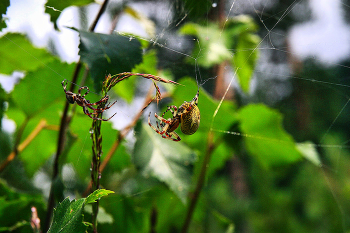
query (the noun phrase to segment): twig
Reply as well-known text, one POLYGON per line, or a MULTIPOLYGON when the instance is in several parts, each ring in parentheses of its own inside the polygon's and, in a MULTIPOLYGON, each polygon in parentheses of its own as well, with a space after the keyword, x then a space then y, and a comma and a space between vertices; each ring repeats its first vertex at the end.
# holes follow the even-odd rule
MULTIPOLYGON (((9 154, 7 158, 0 166, 0 172, 2 172, 11 161, 16 157, 18 153, 22 152, 32 141, 41 131, 43 129, 47 126, 47 123, 45 119, 42 119, 35 128, 28 136, 18 147, 16 146, 14 150, 9 154)), ((18 137, 20 138, 23 131, 22 129, 24 129, 27 124, 28 121, 25 121, 23 124, 20 130, 18 131, 22 132, 17 135, 19 135, 18 137)))
POLYGON ((215 145, 213 141, 213 136, 214 136, 212 131, 210 131, 208 135, 208 139, 206 152, 201 168, 198 180, 196 186, 195 190, 190 200, 191 200, 189 206, 185 220, 181 231, 182 233, 186 233, 188 230, 189 225, 191 221, 196 204, 199 198, 200 193, 202 190, 204 183, 209 162, 210 162, 211 154, 215 147, 215 145))

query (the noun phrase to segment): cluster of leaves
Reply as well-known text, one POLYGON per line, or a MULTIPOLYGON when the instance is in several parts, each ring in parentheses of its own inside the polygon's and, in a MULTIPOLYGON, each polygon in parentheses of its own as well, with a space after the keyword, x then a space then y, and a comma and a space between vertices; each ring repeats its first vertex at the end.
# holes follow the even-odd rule
MULTIPOLYGON (((238 108, 233 101, 216 101, 205 89, 200 88, 199 104, 201 119, 199 130, 193 136, 186 136, 177 131, 182 139, 180 143, 163 139, 150 128, 146 122, 140 120, 134 128, 136 143, 130 147, 120 141, 123 132, 115 130, 110 122, 102 122, 104 156, 118 147, 102 174, 101 186, 118 193, 100 199, 99 232, 147 232, 155 227, 157 232, 171 232, 181 229, 190 201, 190 195, 201 175, 201 168, 207 155, 211 156, 206 173, 207 184, 194 212, 191 228, 194 232, 206 231, 213 232, 233 232, 235 227, 243 229, 246 221, 255 231, 283 231, 287 226, 291 231, 308 230, 318 226, 319 221, 336 209, 336 205, 327 205, 332 196, 318 194, 316 190, 328 191, 325 183, 315 184, 308 174, 317 173, 316 178, 321 179, 320 169, 305 162, 301 167, 304 171, 295 175, 302 178, 286 182, 295 183, 284 190, 279 188, 284 178, 297 169, 295 164, 305 157, 318 166, 320 162, 313 143, 297 143, 283 128, 283 114, 263 104, 250 104, 238 108), (235 154, 250 154, 247 168, 252 173, 248 177, 253 194, 252 200, 241 200, 231 192, 231 181, 227 175, 222 175, 235 154), (328 209, 321 209, 313 199, 314 195, 320 195, 328 209), (312 224, 296 223, 299 212, 312 224), (306 203, 310 208, 302 207, 295 215, 293 207, 301 204, 306 203), (292 189, 305 190, 303 194, 292 189), (291 194, 298 197, 291 200, 291 194)), ((23 35, 9 33, 0 38, 0 74, 10 74, 18 70, 25 72, 25 76, 9 94, 0 87, 0 118, 4 113, 18 125, 15 134, 10 136, 2 130, 0 144, 0 163, 4 163, 12 152, 19 155, 1 171, 0 216, 11 214, 11 218, 1 218, 2 231, 16 230, 30 231, 30 206, 38 208, 39 218, 44 221, 46 203, 43 198, 43 193, 30 182, 34 176, 42 179, 51 174, 52 158, 56 151, 59 123, 65 101, 64 93, 60 84, 62 80, 72 76, 76 65, 63 62, 45 50, 36 48, 23 35), (39 132, 33 135, 41 124, 39 132), (27 139, 30 143, 24 144, 27 139)), ((98 191, 85 198, 71 201, 63 196, 67 193, 83 193, 90 181, 91 142, 88 138, 91 120, 78 108, 69 126, 65 149, 60 159, 60 168, 74 169, 68 178, 63 172, 55 184, 56 196, 61 198, 61 202, 56 208, 50 232, 85 232, 88 226, 90 209, 86 205, 105 195, 109 191, 98 191)), ((236 71, 241 89, 248 94, 251 78, 257 61, 259 38, 256 34, 257 26, 250 17, 241 16, 228 21, 223 29, 217 22, 203 25, 192 22, 184 24, 178 34, 196 37, 199 42, 194 44, 193 56, 201 67, 208 69, 228 60, 236 71)), ((126 72, 155 74, 169 79, 173 76, 166 71, 159 73, 157 67, 157 52, 133 37, 102 34, 73 29, 80 35, 79 54, 82 60, 89 68, 91 77, 85 85, 96 87, 96 92, 100 91, 107 71, 112 74, 126 72), (149 49, 142 55, 143 48, 149 49)), ((192 77, 175 77, 180 86, 174 88, 166 87, 172 98, 172 104, 178 106, 194 97, 197 90, 197 84, 192 77)), ((128 102, 134 100, 137 84, 136 78, 131 78, 120 81, 109 91, 128 102)), ((73 1, 59 1, 49 0, 46 9, 55 25, 60 10, 72 5, 73 1)), ((189 7, 194 17, 200 17, 202 6, 194 1, 185 1, 185 7, 189 7)), ((74 1, 75 5, 84 5, 92 1, 74 1)), ((184 65, 194 61, 182 60, 184 65)), ((1 2, 0 15, 4 12, 1 2)), ((89 94, 91 99, 100 97, 89 94)), ((340 229, 328 227, 330 231, 340 229)))

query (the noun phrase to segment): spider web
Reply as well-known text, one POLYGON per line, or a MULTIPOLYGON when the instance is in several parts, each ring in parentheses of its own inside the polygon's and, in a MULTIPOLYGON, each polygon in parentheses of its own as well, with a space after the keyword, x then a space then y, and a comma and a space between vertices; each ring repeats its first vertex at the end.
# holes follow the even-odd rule
MULTIPOLYGON (((257 0, 234 0, 225 2, 225 14, 221 34, 232 17, 243 14, 252 15, 259 27, 260 41, 254 49, 248 48, 252 57, 255 50, 259 51, 259 59, 251 80, 248 94, 241 90, 237 75, 240 67, 225 66, 224 87, 219 94, 218 103, 212 114, 212 122, 210 130, 216 133, 242 138, 252 138, 274 144, 282 143, 281 141, 264 136, 243 133, 238 130, 226 130, 213 123, 219 113, 226 98, 237 96, 243 104, 254 102, 263 102, 272 107, 281 111, 288 120, 290 111, 300 111, 309 106, 290 109, 291 105, 285 104, 286 100, 292 99, 296 102, 303 100, 303 88, 307 91, 316 90, 320 95, 319 102, 333 104, 332 99, 335 95, 338 101, 332 108, 335 113, 318 112, 325 120, 318 116, 317 121, 327 129, 317 133, 319 140, 301 134, 295 140, 302 142, 309 141, 318 141, 315 143, 307 142, 318 151, 322 159, 339 161, 334 164, 322 163, 320 169, 341 214, 344 232, 350 227, 346 222, 348 215, 344 209, 345 203, 338 197, 340 190, 333 183, 329 173, 336 174, 342 169, 341 163, 350 161, 344 158, 348 155, 350 138, 347 129, 340 131, 341 123, 350 111, 348 90, 350 86, 347 75, 350 69, 349 62, 349 42, 350 36, 346 19, 350 6, 346 1, 304 1, 300 0, 282 2, 271 0, 267 1, 257 0), (326 79, 320 79, 319 76, 310 74, 315 67, 320 67, 325 72, 333 72, 338 75, 328 75, 326 79), (309 68, 311 72, 301 73, 302 66, 309 68), (330 154, 335 158, 326 158, 330 154)), ((178 30, 192 11, 183 7, 180 0, 156 2, 146 1, 131 3, 131 7, 156 23, 155 32, 144 30, 151 25, 142 25, 127 14, 121 15, 114 32, 130 38, 129 32, 137 35, 157 48, 160 54, 159 62, 162 67, 187 71, 188 69, 176 67, 178 59, 187 58, 195 67, 189 75, 196 78, 197 85, 212 92, 212 87, 218 77, 214 74, 207 74, 205 69, 200 69, 199 60, 204 55, 201 49, 202 42, 197 38, 190 38, 178 34, 178 30), (196 44, 199 48, 198 54, 193 54, 192 50, 196 44)), ((25 32, 36 46, 46 46, 52 51, 56 52, 63 59, 69 62, 78 61, 78 38, 75 32, 62 26, 88 28, 99 7, 96 3, 84 8, 70 8, 63 11, 58 22, 61 32, 54 32, 52 26, 46 26, 44 30, 37 29, 44 27, 37 22, 31 24, 34 28, 27 28, 20 24, 16 25, 11 21, 14 14, 22 15, 18 12, 8 11, 8 30, 25 32)), ((121 129, 129 123, 134 115, 133 110, 141 108, 142 102, 138 98, 130 104, 121 101, 116 104, 115 109, 119 112, 113 119, 116 128, 121 129)), ((111 21, 108 15, 103 15, 95 31, 108 34, 111 21)), ((43 15, 44 0, 36 10, 43 15)), ((207 7, 218 8, 217 1, 212 1, 207 7)), ((202 25, 209 25, 212 16, 207 15, 207 21, 202 25)), ((304 130, 311 121, 297 122, 304 125, 304 130)), ((116 7, 120 2, 112 1, 110 7, 116 7)), ((52 70, 53 74, 60 76, 60 70, 52 70)), ((16 11, 27 8, 17 5, 16 11)), ((286 125, 286 130, 293 128, 293 125, 286 125)), ((128 140, 133 141, 134 137, 130 134, 128 140)), ((151 111, 155 113, 156 107, 152 106, 151 111)), ((67 167, 66 173, 72 175, 67 167)), ((14 77, 22 76, 17 72, 14 77)), ((44 79, 37 82, 49 82, 44 79)), ((43 16, 48 23, 47 16, 43 16)), ((115 112, 112 108, 111 115, 115 112)))

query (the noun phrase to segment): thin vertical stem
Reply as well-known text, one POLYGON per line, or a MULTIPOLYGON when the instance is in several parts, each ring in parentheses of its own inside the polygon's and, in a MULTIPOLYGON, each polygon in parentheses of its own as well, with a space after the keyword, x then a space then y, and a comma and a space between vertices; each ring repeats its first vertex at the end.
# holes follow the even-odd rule
MULTIPOLYGON (((45 221, 43 225, 43 232, 47 232, 49 228, 51 221, 53 210, 55 205, 54 188, 54 182, 57 178, 59 173, 59 159, 64 147, 66 128, 69 123, 68 111, 69 109, 69 104, 70 103, 66 102, 61 120, 60 125, 57 148, 54 160, 53 171, 49 196, 46 217, 45 221)), ((95 28, 101 16, 105 10, 109 0, 105 0, 101 6, 99 11, 89 29, 92 32, 95 28)), ((76 83, 81 69, 82 65, 81 61, 79 60, 76 65, 72 80, 73 83, 76 83)), ((74 85, 71 85, 70 90, 72 93, 74 90, 74 85)))
POLYGON ((212 131, 210 131, 208 135, 207 149, 206 152, 205 156, 203 160, 200 172, 196 186, 192 196, 190 199, 190 202, 186 217, 181 231, 182 233, 186 233, 188 230, 193 214, 194 211, 205 181, 206 173, 211 157, 212 151, 214 150, 215 146, 213 142, 213 138, 214 136, 212 131))
MULTIPOLYGON (((91 171, 92 187, 92 192, 98 189, 99 189, 99 183, 101 176, 100 169, 100 165, 102 150, 102 142, 101 125, 101 121, 99 120, 93 120, 92 127, 92 167, 91 171)), ((93 211, 92 212, 92 217, 93 231, 97 233, 97 218, 99 207, 99 201, 97 200, 92 206, 93 211)), ((101 113, 96 117, 102 117, 102 113, 101 113)))

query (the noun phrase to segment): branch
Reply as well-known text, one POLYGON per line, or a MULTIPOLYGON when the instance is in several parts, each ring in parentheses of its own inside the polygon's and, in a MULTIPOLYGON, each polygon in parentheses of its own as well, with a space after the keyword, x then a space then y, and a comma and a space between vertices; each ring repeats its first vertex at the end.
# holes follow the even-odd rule
MULTIPOLYGON (((2 172, 6 167, 18 154, 19 153, 23 151, 32 141, 41 131, 43 129, 47 126, 47 123, 45 119, 42 119, 35 128, 28 136, 18 147, 16 146, 15 145, 15 149, 10 153, 6 159, 0 166, 0 172, 2 172)), ((28 120, 26 120, 23 124, 19 132, 17 137, 20 138, 23 132, 23 130, 27 124, 28 120)))

